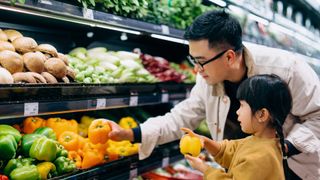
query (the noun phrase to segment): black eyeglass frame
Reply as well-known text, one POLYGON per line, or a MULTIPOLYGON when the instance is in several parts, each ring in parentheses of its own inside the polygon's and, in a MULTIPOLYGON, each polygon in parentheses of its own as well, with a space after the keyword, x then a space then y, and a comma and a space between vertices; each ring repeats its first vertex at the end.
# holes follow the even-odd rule
POLYGON ((201 63, 196 59, 190 55, 187 56, 187 58, 191 64, 195 65, 199 65, 203 71, 204 68, 204 64, 205 65, 219 58, 225 53, 229 50, 232 50, 236 52, 237 51, 242 48, 238 48, 240 49, 228 49, 223 51, 212 58, 203 63, 201 63))

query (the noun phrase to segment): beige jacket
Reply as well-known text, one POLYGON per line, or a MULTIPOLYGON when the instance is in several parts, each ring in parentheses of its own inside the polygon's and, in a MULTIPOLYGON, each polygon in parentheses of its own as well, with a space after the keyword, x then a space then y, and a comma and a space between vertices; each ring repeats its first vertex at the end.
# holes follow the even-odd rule
MULTIPOLYGON (((287 119, 284 125, 285 136, 296 148, 303 153, 293 156, 288 160, 290 168, 303 179, 319 179, 320 175, 320 83, 317 75, 306 62, 303 58, 307 58, 306 57, 282 50, 247 43, 244 52, 245 61, 248 69, 248 77, 258 74, 276 74, 288 83, 290 89, 293 97, 293 107, 290 115, 287 119)), ((223 84, 208 85, 202 77, 198 76, 197 81, 191 92, 190 97, 178 104, 166 115, 148 119, 145 123, 141 124, 142 138, 142 143, 140 147, 139 158, 143 159, 149 156, 156 145, 166 143, 180 138, 183 134, 180 128, 187 127, 194 130, 199 124, 201 120, 206 119, 212 138, 216 140, 222 140, 224 128, 230 105, 230 99, 225 94, 223 84)))

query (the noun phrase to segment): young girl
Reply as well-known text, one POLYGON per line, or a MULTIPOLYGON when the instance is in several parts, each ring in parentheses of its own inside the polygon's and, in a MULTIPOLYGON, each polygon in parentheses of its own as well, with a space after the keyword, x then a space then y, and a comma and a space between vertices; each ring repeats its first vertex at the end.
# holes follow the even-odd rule
POLYGON ((240 123, 242 131, 252 135, 243 139, 233 140, 226 140, 219 142, 214 141, 210 139, 193 133, 190 129, 182 128, 182 130, 188 133, 192 136, 197 136, 201 138, 204 147, 225 170, 212 168, 205 163, 199 158, 186 155, 185 157, 189 162, 192 167, 204 173, 204 179, 221 179, 266 180, 281 180, 285 179, 288 166, 287 164, 282 127, 286 117, 291 110, 292 100, 288 87, 280 78, 274 75, 258 75, 246 79, 239 87, 237 93, 237 97, 240 101, 240 107, 237 111, 238 119, 240 123))

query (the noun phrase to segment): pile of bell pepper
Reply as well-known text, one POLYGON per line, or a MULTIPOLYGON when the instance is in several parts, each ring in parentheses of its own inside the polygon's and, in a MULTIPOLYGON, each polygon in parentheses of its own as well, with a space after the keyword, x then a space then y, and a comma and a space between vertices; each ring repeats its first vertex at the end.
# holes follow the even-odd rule
MULTIPOLYGON (((31 134, 26 134, 22 136, 18 130, 8 125, 0 125, 0 147, 1 151, 0 156, 0 161, 4 162, 2 167, 0 168, 6 176, 13 180, 26 179, 45 179, 60 175, 74 171, 76 168, 75 163, 71 160, 67 158, 68 152, 56 140, 56 134, 51 127, 42 127, 32 130, 29 129, 28 132, 34 132, 31 134), (20 151, 17 153, 18 143, 20 151)), ((32 123, 38 123, 37 120, 32 123)))

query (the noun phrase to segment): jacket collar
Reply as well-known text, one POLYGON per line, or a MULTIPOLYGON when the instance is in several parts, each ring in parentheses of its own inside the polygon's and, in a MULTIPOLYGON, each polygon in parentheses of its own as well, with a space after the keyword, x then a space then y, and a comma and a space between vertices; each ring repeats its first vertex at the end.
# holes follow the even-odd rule
MULTIPOLYGON (((254 62, 253 57, 249 50, 244 46, 243 52, 243 56, 245 63, 245 64, 247 68, 247 77, 249 77, 253 76, 255 71, 254 68, 254 62)), ((220 83, 218 83, 211 86, 213 87, 212 94, 214 96, 221 96, 225 95, 224 83, 222 82, 220 83)))

